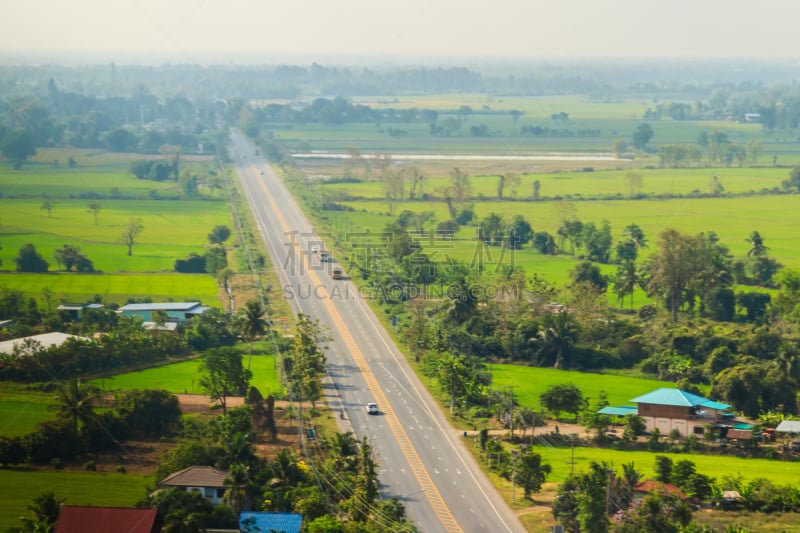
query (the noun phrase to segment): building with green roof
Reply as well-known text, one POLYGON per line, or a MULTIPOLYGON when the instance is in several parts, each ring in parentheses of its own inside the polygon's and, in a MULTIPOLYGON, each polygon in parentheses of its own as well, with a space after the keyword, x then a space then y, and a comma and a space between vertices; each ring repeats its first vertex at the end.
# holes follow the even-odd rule
POLYGON ((679 431, 682 436, 687 436, 692 434, 701 435, 705 432, 705 426, 709 424, 718 424, 730 415, 726 412, 730 405, 718 402, 675 388, 662 388, 630 400, 637 405, 638 415, 644 420, 648 431, 658 430, 663 434, 668 434, 675 430, 679 431))

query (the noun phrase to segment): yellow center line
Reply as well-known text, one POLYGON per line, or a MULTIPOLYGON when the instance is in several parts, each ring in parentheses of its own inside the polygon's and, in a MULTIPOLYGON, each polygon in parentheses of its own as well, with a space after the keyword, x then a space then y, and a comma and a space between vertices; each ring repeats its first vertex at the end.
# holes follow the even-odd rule
MULTIPOLYGON (((389 402, 347 326, 341 314, 331 300, 327 287, 323 284, 315 271, 309 265, 308 273, 316 287, 324 287, 325 293, 322 301, 341 337, 365 380, 369 390, 380 406, 387 424, 392 432, 399 447, 409 464, 412 471, 438 518, 447 531, 454 532, 462 532, 462 530, 444 501, 429 473, 419 457, 404 428, 395 414, 389 402)), ((291 234, 291 229, 267 188, 263 179, 254 166, 252 168, 260 187, 270 206, 277 217, 285 235, 291 234)), ((296 251, 297 243, 293 238, 291 244, 292 254, 296 251)))

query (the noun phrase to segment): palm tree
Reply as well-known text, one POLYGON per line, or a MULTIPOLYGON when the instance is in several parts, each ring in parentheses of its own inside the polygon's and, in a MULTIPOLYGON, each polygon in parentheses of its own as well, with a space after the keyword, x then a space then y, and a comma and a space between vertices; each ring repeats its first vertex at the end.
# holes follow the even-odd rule
POLYGON ((248 504, 248 500, 247 487, 250 482, 248 468, 240 464, 234 464, 230 466, 229 474, 224 483, 228 488, 223 496, 223 500, 234 512, 238 516, 241 511, 247 510, 248 504))
POLYGON ((750 237, 746 239, 746 242, 750 243, 751 247, 747 254, 748 257, 758 257, 765 254, 769 248, 764 245, 764 240, 758 231, 753 231, 750 236, 750 237))
POLYGON ((327 439, 328 447, 335 466, 338 472, 351 469, 354 463, 354 459, 358 453, 358 442, 352 432, 340 433, 337 432, 327 439))
POLYGON ((100 393, 99 389, 90 383, 82 382, 78 379, 73 378, 67 382, 59 385, 52 403, 50 409, 55 410, 60 417, 71 420, 74 429, 77 431, 79 426, 79 421, 85 424, 94 419, 92 402, 99 397, 100 393))
POLYGON ((623 230, 623 234, 632 242, 633 242, 637 250, 637 251, 647 247, 647 240, 644 233, 640 227, 636 224, 630 224, 623 230))
POLYGON ((249 300, 240 315, 240 326, 242 334, 249 341, 248 370, 250 369, 251 365, 253 342, 255 338, 264 334, 268 329, 268 324, 265 309, 258 300, 249 300))
POLYGON ((543 325, 541 326, 537 336, 541 344, 540 353, 545 352, 555 352, 555 360, 553 368, 558 369, 564 365, 569 366, 569 359, 573 348, 577 340, 578 334, 578 326, 573 315, 566 310, 558 313, 546 315, 543 325))
POLYGON ((613 283, 615 292, 621 307, 624 307, 624 299, 629 293, 631 298, 631 309, 633 309, 634 301, 634 295, 639 279, 637 268, 634 261, 625 261, 618 266, 616 276, 613 283))
POLYGON ((26 509, 32 513, 34 517, 21 517, 20 520, 24 526, 19 530, 26 533, 51 533, 54 529, 60 510, 61 505, 65 499, 56 497, 54 491, 49 491, 41 494, 34 498, 31 504, 26 505, 26 509))

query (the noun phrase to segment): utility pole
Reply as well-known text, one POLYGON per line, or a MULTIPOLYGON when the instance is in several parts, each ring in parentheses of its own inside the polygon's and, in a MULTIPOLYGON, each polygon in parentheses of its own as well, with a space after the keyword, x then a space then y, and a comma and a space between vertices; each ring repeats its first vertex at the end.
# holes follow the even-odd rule
POLYGON ((513 420, 513 410, 514 404, 513 389, 517 386, 511 385, 507 386, 509 394, 509 403, 508 412, 509 418, 510 434, 513 442, 514 431, 513 420))
POLYGON ((570 475, 574 475, 574 467, 575 463, 574 458, 574 442, 577 435, 577 434, 573 433, 571 435, 570 433, 571 455, 571 459, 570 464, 571 466, 570 475))

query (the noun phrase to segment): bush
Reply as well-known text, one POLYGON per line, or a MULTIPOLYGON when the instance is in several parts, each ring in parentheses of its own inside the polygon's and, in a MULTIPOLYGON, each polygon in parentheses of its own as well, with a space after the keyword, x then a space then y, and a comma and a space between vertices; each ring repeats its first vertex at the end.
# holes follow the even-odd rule
POLYGON ((84 464, 84 469, 88 471, 96 471, 97 469, 96 462, 92 460, 88 461, 84 464))
POLYGON ((58 458, 53 458, 50 462, 51 465, 54 469, 59 470, 63 470, 64 467, 62 459, 58 458))
POLYGON ((39 429, 23 437, 23 443, 31 462, 43 464, 50 463, 55 457, 64 460, 71 460, 86 452, 86 443, 81 437, 79 433, 70 426, 56 422, 46 422, 40 425, 39 429))
POLYGON ((179 423, 181 416, 181 410, 176 396, 164 390, 135 390, 124 393, 117 401, 117 411, 122 419, 132 431, 143 434, 149 437, 158 437, 170 434, 179 423))
POLYGON ((119 473, 125 474, 127 473, 127 469, 122 465, 118 465, 115 470, 119 473))

